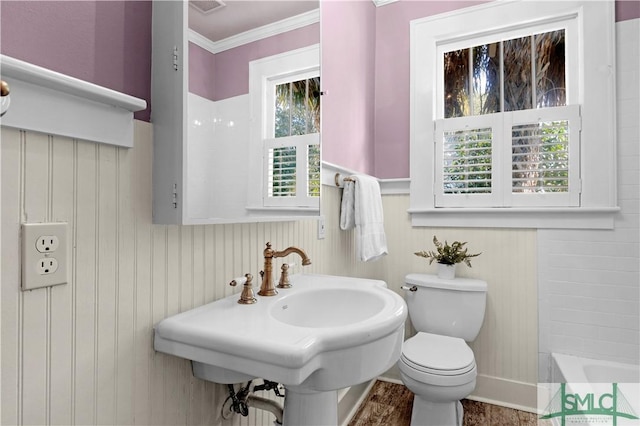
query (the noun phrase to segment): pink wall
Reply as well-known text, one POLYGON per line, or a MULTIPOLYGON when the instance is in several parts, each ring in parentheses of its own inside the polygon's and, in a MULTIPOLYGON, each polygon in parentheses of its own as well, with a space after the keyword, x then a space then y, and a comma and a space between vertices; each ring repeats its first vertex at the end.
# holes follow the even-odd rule
MULTIPOLYGON (((373 9, 369 0, 351 2, 327 1, 322 2, 323 85, 330 93, 322 100, 325 123, 335 122, 336 126, 323 126, 323 147, 325 159, 360 171, 372 173, 381 178, 409 177, 409 107, 408 84, 409 68, 408 41, 410 20, 474 4, 466 1, 402 1, 373 9), (356 100, 356 93, 365 93, 364 99, 356 100), (360 123, 352 129, 353 122, 360 123)), ((7 55, 147 100, 147 110, 136 113, 136 119, 150 120, 151 40, 151 1, 80 1, 0 1, 0 52, 7 55)), ((273 54, 275 45, 282 42, 289 49, 293 47, 276 38, 219 54, 223 60, 216 61, 214 75, 228 75, 227 82, 214 84, 199 82, 198 90, 220 99, 248 92, 248 68, 241 65, 252 59, 273 54)), ((616 0, 616 21, 640 18, 640 0, 616 0)), ((297 48, 318 42, 318 25, 306 27, 309 32, 296 30, 297 48)), ((201 69, 212 64, 205 62, 197 64, 201 69)))
POLYGON ((375 46, 375 17, 376 9, 372 2, 366 1, 326 1, 321 4, 322 45, 322 88, 326 93, 322 98, 322 159, 366 174, 375 174, 374 165, 375 46))
POLYGON ((249 62, 258 59, 320 43, 320 31, 319 24, 313 24, 295 30, 273 36, 215 54, 208 51, 192 43, 189 46, 189 90, 193 93, 214 101, 249 93, 249 62))
POLYGON ((195 44, 190 42, 189 45, 189 81, 188 90, 193 93, 210 100, 215 100, 215 86, 214 82, 215 76, 215 55, 195 44))
MULTIPOLYGON (((323 87, 330 92, 323 99, 323 159, 362 172, 368 173, 380 178, 409 178, 409 110, 409 24, 412 20, 478 4, 485 1, 428 1, 402 0, 375 9, 374 45, 375 73, 370 72, 370 61, 371 38, 365 39, 358 37, 371 29, 367 23, 371 14, 360 1, 326 1, 322 3, 322 15, 323 87), (370 91, 364 99, 359 91, 349 91, 349 87, 340 87, 337 100, 331 85, 338 84, 333 81, 358 75, 369 80, 373 74, 375 81, 374 92, 373 133, 367 128, 372 119, 369 105, 370 91), (359 116, 354 111, 363 112, 359 116)), ((616 21, 640 18, 640 0, 616 0, 616 21)))
POLYGON ((90 1, 0 1, 0 52, 6 55, 109 88, 147 100, 147 109, 136 113, 135 118, 150 121, 151 27, 151 1, 90 1))
MULTIPOLYGON (((375 161, 375 176, 381 178, 409 178, 409 157, 410 153, 409 134, 409 22, 412 20, 482 3, 481 1, 406 1, 402 1, 378 8, 376 15, 376 60, 375 161)), ((640 0, 616 0, 616 21, 640 18, 640 0)))
POLYGON ((214 85, 215 100, 219 100, 248 93, 249 89, 249 70, 248 63, 254 60, 274 55, 288 51, 320 43, 320 24, 313 24, 295 30, 280 34, 215 54, 214 85))
POLYGON ((410 119, 409 98, 410 24, 412 20, 482 3, 481 1, 401 1, 378 8, 376 15, 376 72, 375 137, 375 176, 381 178, 409 178, 409 131, 410 119))
POLYGON ((616 0, 615 6, 615 10, 616 22, 627 20, 640 18, 640 0, 616 0))

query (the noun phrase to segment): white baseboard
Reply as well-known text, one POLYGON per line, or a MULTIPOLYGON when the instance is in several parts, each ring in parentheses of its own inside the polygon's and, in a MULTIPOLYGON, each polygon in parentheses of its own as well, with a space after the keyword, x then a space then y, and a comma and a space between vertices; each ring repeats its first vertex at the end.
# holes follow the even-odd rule
POLYGON ((393 378, 391 377, 382 376, 378 377, 378 380, 391 383, 397 384, 404 385, 402 381, 399 379, 393 378))
MULTIPOLYGON (((476 387, 473 393, 466 398, 467 399, 533 413, 537 413, 537 384, 516 381, 490 376, 482 375, 478 375, 476 387)), ((347 394, 342 398, 348 400, 343 408, 342 399, 339 404, 339 424, 343 426, 347 425, 358 409, 375 383, 375 379, 370 382, 352 387, 347 394), (343 413, 350 408, 352 410, 346 415, 343 413), (353 395, 351 389, 355 389, 353 395), (353 401, 357 398, 356 402, 353 401)), ((396 378, 385 376, 381 376, 376 379, 378 380, 403 385, 402 381, 396 378)))
POLYGON ((369 392, 375 383, 376 379, 371 380, 371 381, 352 386, 343 394, 339 394, 338 411, 338 424, 341 426, 347 426, 367 396, 369 392))
MULTIPOLYGON (((472 400, 491 404, 533 413, 537 413, 537 384, 533 384, 484 375, 478 375, 476 387, 473 393, 466 398, 472 400)), ((403 384, 401 380, 387 375, 378 377, 378 380, 399 384, 403 384)))
POLYGON ((478 375, 476 387, 472 394, 467 397, 467 399, 483 402, 533 413, 537 413, 537 384, 516 381, 490 376, 482 375, 478 375))

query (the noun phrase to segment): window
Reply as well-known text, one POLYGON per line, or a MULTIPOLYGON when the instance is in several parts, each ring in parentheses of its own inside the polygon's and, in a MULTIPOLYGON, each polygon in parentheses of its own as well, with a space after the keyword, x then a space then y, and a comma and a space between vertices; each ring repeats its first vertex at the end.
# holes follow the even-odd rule
MULTIPOLYGON (((482 36, 468 40, 440 43, 437 49, 437 76, 438 82, 435 130, 435 207, 578 206, 580 191, 579 167, 580 127, 579 106, 567 104, 567 82, 578 78, 574 73, 578 68, 565 53, 567 49, 575 49, 577 45, 575 17, 548 25, 539 25, 488 36, 488 41, 477 43, 482 36)), ((571 101, 578 102, 578 92, 571 91, 571 101)))
POLYGON ((320 166, 319 143, 320 115, 320 78, 316 70, 301 78, 300 74, 283 78, 273 79, 268 82, 267 104, 274 106, 269 112, 268 133, 270 137, 264 139, 266 183, 265 206, 278 206, 282 205, 305 206, 317 205, 317 200, 320 194, 320 166))
POLYGON ((554 3, 516 1, 491 3, 411 22, 411 211, 414 224, 462 226, 536 226, 545 220, 527 221, 534 215, 558 218, 558 213, 615 210, 615 151, 613 101, 613 8, 606 2, 570 1, 554 3), (523 214, 505 222, 504 211, 523 214))
POLYGON ((320 95, 319 46, 315 45, 250 62, 250 96, 252 116, 250 142, 252 155, 249 162, 249 209, 266 211, 295 210, 302 215, 318 213, 320 193, 320 95))

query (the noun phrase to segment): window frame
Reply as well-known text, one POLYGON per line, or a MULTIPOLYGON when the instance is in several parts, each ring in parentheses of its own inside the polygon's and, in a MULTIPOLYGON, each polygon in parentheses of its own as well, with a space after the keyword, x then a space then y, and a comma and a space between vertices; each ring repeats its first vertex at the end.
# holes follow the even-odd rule
POLYGON ((275 100, 276 87, 280 84, 319 77, 320 73, 318 66, 311 69, 293 72, 268 77, 265 83, 266 87, 264 92, 266 109, 265 117, 265 133, 263 141, 263 169, 264 177, 263 200, 264 207, 318 207, 318 197, 312 197, 308 195, 309 172, 308 157, 309 146, 320 144, 319 132, 300 135, 291 135, 283 137, 275 137, 275 100), (270 159, 269 150, 275 148, 283 148, 286 147, 296 147, 296 192, 294 196, 278 197, 270 196, 268 173, 270 159))
POLYGON ((511 227, 564 228, 613 228, 613 214, 618 211, 616 193, 615 80, 615 30, 613 2, 572 1, 558 2, 498 1, 411 21, 410 72, 410 159, 411 181, 409 212, 414 226, 511 227), (573 207, 538 207, 534 206, 484 207, 435 207, 435 122, 438 118, 437 86, 438 46, 460 40, 473 40, 470 45, 476 45, 474 37, 479 35, 478 40, 503 33, 516 32, 528 27, 543 26, 554 27, 555 23, 568 18, 575 19, 578 46, 570 52, 578 58, 578 79, 569 83, 567 101, 579 104, 582 116, 582 135, 580 145, 580 205, 573 207), (504 22, 503 16, 510 16, 510 22, 504 22))
MULTIPOLYGON (((305 190, 303 197, 299 194, 295 197, 281 197, 280 201, 274 201, 274 197, 268 197, 267 179, 268 153, 273 144, 264 142, 276 140, 278 145, 284 143, 278 139, 300 138, 305 142, 320 143, 319 133, 300 136, 293 136, 274 139, 273 121, 274 107, 271 103, 274 99, 273 95, 269 95, 269 91, 274 88, 274 82, 282 81, 290 76, 295 82, 298 76, 320 75, 320 53, 319 44, 309 46, 249 62, 249 89, 251 118, 250 133, 250 157, 247 164, 248 186, 248 210, 277 213, 281 212, 317 215, 319 211, 319 197, 308 197, 305 190)), ((304 161, 304 167, 297 169, 298 177, 303 176, 303 180, 298 178, 296 182, 307 181, 308 177, 307 161, 304 161)))

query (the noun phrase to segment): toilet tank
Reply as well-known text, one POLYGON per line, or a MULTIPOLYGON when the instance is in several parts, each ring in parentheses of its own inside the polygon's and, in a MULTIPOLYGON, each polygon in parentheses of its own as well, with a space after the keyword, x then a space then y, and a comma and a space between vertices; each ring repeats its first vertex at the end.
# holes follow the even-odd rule
POLYGON ((468 342, 475 340, 483 323, 486 303, 487 283, 481 280, 465 278, 441 279, 435 275, 421 274, 410 274, 405 277, 406 286, 417 286, 417 291, 406 291, 406 300, 411 321, 416 331, 461 338, 468 342))

